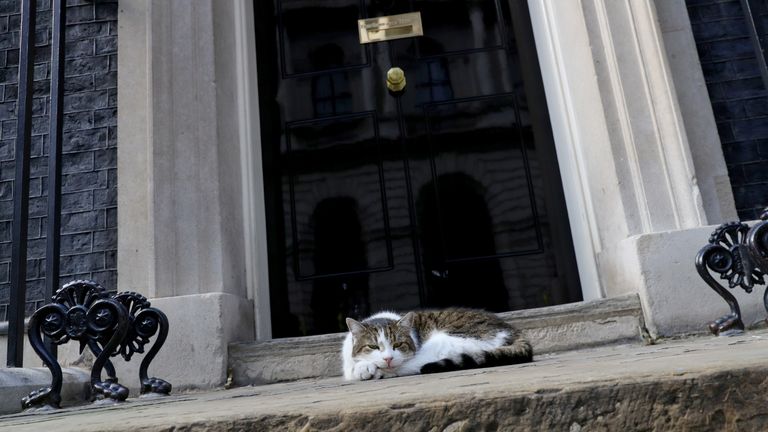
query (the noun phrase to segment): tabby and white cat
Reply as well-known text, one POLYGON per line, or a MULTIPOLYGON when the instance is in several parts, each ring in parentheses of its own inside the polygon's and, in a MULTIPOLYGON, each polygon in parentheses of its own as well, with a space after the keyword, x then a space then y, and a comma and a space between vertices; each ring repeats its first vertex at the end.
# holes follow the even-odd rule
POLYGON ((342 348, 342 360, 345 380, 362 380, 464 369, 485 366, 495 366, 531 362, 533 354, 529 342, 522 337, 519 331, 494 314, 479 310, 450 308, 443 310, 410 312, 403 316, 390 312, 380 312, 360 322, 350 318, 346 320, 349 330, 342 348))

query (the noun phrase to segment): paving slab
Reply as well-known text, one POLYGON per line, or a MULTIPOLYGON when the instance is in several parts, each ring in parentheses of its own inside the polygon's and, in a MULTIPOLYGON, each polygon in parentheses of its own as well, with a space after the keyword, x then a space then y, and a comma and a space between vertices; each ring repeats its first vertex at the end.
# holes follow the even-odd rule
POLYGON ((376 431, 563 430, 567 431, 670 430, 768 430, 768 331, 758 331, 732 337, 700 337, 667 341, 649 346, 623 345, 541 355, 529 364, 362 382, 345 382, 338 378, 307 380, 192 394, 181 394, 160 399, 135 399, 113 406, 89 406, 42 413, 25 413, 0 417, 0 429, 12 431, 124 431, 281 430, 326 431, 365 430, 376 431))

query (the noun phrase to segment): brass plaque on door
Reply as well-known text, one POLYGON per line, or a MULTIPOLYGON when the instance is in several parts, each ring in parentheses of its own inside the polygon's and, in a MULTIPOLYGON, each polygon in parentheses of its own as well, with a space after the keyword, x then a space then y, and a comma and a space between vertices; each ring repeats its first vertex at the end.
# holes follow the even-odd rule
POLYGON ((359 38, 361 44, 385 41, 389 40, 414 37, 423 35, 423 30, 421 20, 420 12, 409 13, 358 20, 359 38))

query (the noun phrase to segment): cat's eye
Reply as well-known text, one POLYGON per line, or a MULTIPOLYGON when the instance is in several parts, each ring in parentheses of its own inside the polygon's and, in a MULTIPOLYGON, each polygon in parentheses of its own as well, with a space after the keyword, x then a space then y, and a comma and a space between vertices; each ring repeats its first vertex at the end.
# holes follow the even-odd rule
POLYGON ((401 342, 397 342, 393 344, 393 349, 399 349, 404 347, 405 345, 405 343, 401 342))
POLYGON ((372 350, 378 350, 379 348, 379 346, 374 344, 370 344, 366 346, 368 348, 372 350))

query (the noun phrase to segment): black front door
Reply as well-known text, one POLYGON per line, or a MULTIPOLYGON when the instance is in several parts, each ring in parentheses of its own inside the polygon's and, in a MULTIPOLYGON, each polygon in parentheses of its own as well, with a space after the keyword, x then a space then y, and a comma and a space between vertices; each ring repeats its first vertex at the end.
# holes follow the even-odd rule
POLYGON ((379 310, 405 310, 423 307, 467 306, 499 311, 531 308, 582 300, 569 228, 525 3, 514 0, 412 0, 278 0, 256 2, 262 141, 266 190, 273 331, 275 337, 303 335, 343 331, 345 316, 360 318, 379 310), (419 11, 425 35, 362 45, 358 39, 357 19, 419 11), (403 92, 393 93, 386 88, 386 73, 392 66, 403 69, 407 83, 403 92))

